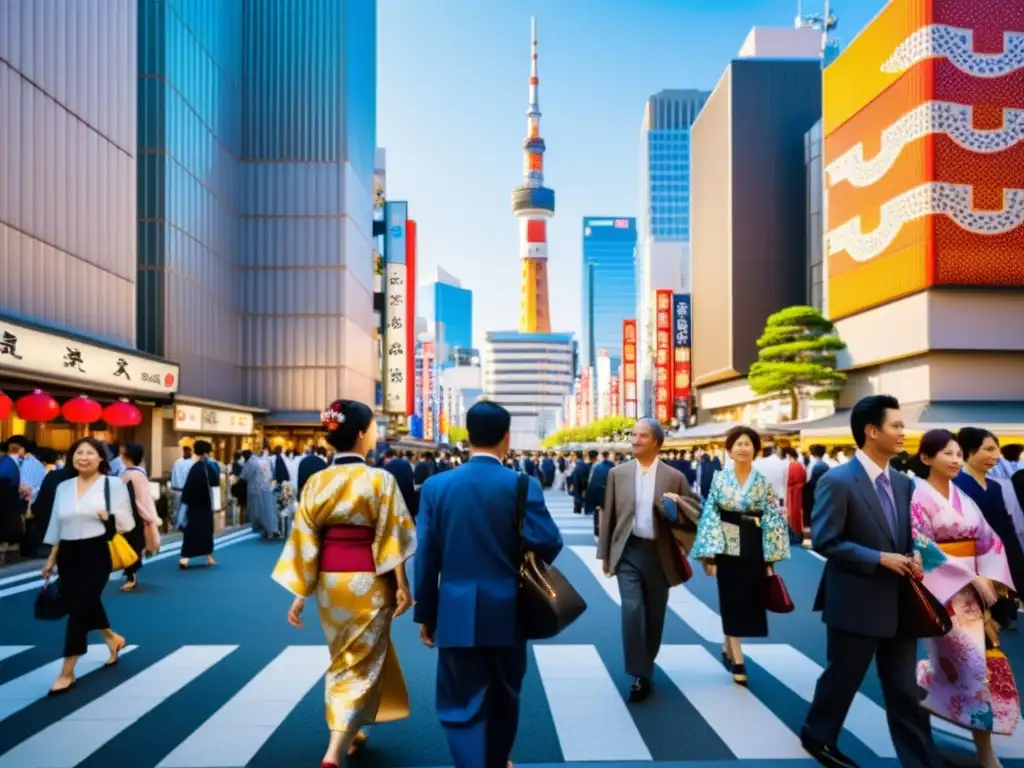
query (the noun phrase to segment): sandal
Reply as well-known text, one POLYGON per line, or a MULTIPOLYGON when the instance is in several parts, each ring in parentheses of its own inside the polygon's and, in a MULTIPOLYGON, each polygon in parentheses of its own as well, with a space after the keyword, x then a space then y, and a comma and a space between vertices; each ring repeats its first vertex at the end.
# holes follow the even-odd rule
POLYGON ((138 585, 137 579, 132 578, 125 581, 120 590, 126 592, 133 591, 138 585))
POLYGON ((59 696, 72 690, 75 686, 76 682, 76 678, 72 677, 70 682, 67 686, 60 688, 50 688, 46 696, 51 697, 59 696))
POLYGON ((111 649, 112 657, 105 662, 105 667, 111 667, 116 665, 119 661, 120 652, 123 651, 126 646, 126 641, 122 637, 120 641, 115 647, 111 649))
POLYGON ((734 683, 741 686, 746 687, 748 686, 748 679, 746 671, 745 664, 736 664, 732 669, 732 675, 734 683))

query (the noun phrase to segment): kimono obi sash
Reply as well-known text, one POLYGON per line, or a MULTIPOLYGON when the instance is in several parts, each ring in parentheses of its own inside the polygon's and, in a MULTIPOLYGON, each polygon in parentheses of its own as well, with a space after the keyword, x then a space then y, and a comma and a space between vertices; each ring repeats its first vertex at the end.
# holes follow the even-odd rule
POLYGON ((320 571, 324 573, 359 573, 363 572, 376 573, 376 567, 372 547, 375 536, 375 529, 368 526, 356 525, 335 525, 324 528, 321 544, 320 571))
POLYGON ((758 560, 763 560, 763 547, 761 526, 762 510, 753 509, 744 511, 729 510, 719 506, 718 511, 725 541, 723 554, 730 556, 758 560))
POLYGON ((965 540, 961 540, 942 542, 936 542, 939 549, 951 557, 964 558, 971 558, 976 557, 977 553, 976 542, 973 538, 965 540))

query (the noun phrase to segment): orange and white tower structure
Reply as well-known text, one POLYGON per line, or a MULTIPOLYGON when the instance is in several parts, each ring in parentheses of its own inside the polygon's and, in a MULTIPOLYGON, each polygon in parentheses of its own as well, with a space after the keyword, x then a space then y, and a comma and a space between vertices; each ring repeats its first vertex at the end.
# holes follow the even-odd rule
POLYGON ((529 80, 529 105, 527 113, 527 136, 523 144, 524 162, 524 183, 512 191, 512 210, 520 224, 520 255, 522 279, 519 329, 521 333, 551 333, 547 270, 547 248, 546 223, 555 214, 555 192, 544 186, 543 159, 546 147, 540 133, 540 125, 537 22, 535 16, 531 21, 531 74, 529 80))

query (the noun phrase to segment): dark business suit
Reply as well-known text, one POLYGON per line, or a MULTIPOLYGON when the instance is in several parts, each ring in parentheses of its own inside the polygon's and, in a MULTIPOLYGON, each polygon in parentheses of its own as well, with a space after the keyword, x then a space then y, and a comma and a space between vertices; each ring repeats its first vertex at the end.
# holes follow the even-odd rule
POLYGON ((901 765, 905 768, 941 766, 942 761, 932 740, 929 719, 920 707, 916 680, 917 640, 897 637, 899 592, 902 578, 880 564, 880 553, 913 553, 910 512, 914 481, 888 467, 896 518, 892 521, 884 510, 874 483, 858 457, 824 473, 818 482, 812 516, 813 547, 827 559, 814 607, 822 611, 827 630, 827 667, 818 682, 802 735, 807 740, 835 748, 846 716, 873 659, 877 664, 891 736, 901 765))
POLYGON ((315 453, 310 453, 302 458, 299 463, 297 480, 298 486, 296 493, 296 500, 301 499, 302 491, 308 481, 313 475, 327 467, 327 463, 322 457, 315 453))
POLYGON ((608 473, 616 465, 610 459, 606 459, 594 465, 589 476, 584 497, 584 504, 585 512, 594 516, 593 530, 596 536, 599 531, 599 516, 597 512, 604 502, 608 473))
POLYGON ((574 501, 574 513, 579 514, 583 513, 585 493, 592 465, 588 462, 582 460, 578 460, 573 469, 569 481, 574 501))
MULTIPOLYGON (((436 707, 456 768, 505 768, 515 738, 519 715, 519 696, 526 669, 526 642, 519 629, 518 609, 520 540, 516 517, 517 473, 503 466, 495 457, 477 455, 455 470, 431 478, 421 489, 417 529, 418 547, 415 560, 414 621, 431 629, 438 653, 436 707)), ((530 478, 523 528, 525 546, 550 563, 562 548, 561 536, 544 503, 543 491, 536 479, 530 478)))
POLYGON ((414 472, 411 464, 404 457, 395 457, 386 461, 382 468, 395 477, 398 488, 411 515, 415 518, 418 511, 418 496, 415 486, 414 472))

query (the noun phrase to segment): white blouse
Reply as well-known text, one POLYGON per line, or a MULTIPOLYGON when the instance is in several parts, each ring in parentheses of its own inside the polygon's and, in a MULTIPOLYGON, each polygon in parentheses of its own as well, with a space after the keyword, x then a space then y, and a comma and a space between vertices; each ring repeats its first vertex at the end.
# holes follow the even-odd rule
POLYGON ((131 531, 135 526, 129 495, 123 481, 118 478, 99 476, 78 500, 77 496, 77 478, 70 478, 60 483, 56 489, 53 509, 43 543, 54 545, 62 541, 82 540, 103 536, 106 531, 105 524, 99 515, 106 510, 104 491, 104 479, 109 482, 111 511, 114 518, 116 530, 121 533, 131 531))

